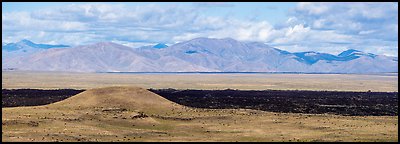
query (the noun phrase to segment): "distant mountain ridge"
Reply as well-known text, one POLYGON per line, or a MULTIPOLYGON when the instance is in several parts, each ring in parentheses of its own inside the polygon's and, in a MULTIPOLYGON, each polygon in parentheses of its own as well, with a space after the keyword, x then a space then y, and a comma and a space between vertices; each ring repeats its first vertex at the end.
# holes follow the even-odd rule
MULTIPOLYGON (((397 57, 392 57, 367 53, 354 49, 350 49, 336 55, 311 51, 307 52, 295 52, 293 53, 275 48, 259 42, 242 42, 229 38, 220 39, 206 38, 196 38, 191 40, 182 42, 169 46, 161 43, 153 46, 146 46, 138 48, 132 48, 109 42, 104 42, 88 45, 67 48, 57 47, 65 45, 57 45, 28 55, 3 58, 3 69, 31 70, 40 71, 65 71, 88 72, 288 72, 333 73, 365 73, 388 72, 397 72, 398 64, 397 57)), ((30 45, 28 41, 24 41, 25 45, 30 45)), ((3 52, 6 49, 3 43, 3 52)))
POLYGON ((10 51, 14 51, 26 48, 27 47, 38 48, 42 49, 57 48, 61 48, 70 47, 67 45, 57 45, 41 44, 37 44, 25 39, 22 40, 18 42, 14 43, 3 44, 2 46, 2 50, 10 51))
POLYGON ((37 44, 25 39, 15 43, 2 43, 2 60, 4 65, 5 60, 7 63, 9 59, 28 56, 36 53, 44 51, 48 49, 57 48, 67 48, 70 46, 66 45, 57 45, 41 44, 37 44))
POLYGON ((373 58, 377 56, 375 54, 367 53, 362 52, 357 50, 351 49, 348 50, 344 51, 341 53, 337 55, 335 55, 324 53, 315 52, 311 51, 307 52, 298 52, 294 53, 292 53, 299 57, 295 59, 297 59, 300 61, 304 61, 304 62, 309 64, 313 64, 320 60, 333 61, 348 61, 359 58, 359 57, 364 56, 368 56, 373 58))

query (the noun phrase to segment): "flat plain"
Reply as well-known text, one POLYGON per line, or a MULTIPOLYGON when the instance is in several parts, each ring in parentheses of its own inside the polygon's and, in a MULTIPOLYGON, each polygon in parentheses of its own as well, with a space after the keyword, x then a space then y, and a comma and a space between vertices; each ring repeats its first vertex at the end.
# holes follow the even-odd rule
POLYGON ((185 73, 181 74, 143 74, 89 73, 75 73, 53 72, 23 72, 3 71, 2 76, 2 89, 9 89, 31 88, 46 89, 55 89, 60 88, 69 89, 85 89, 112 86, 136 86, 148 89, 148 88, 161 89, 169 88, 180 89, 224 89, 255 90, 264 90, 268 89, 279 90, 318 90, 341 91, 370 91, 391 92, 398 91, 398 74, 367 74, 363 75, 355 74, 228 74, 189 74, 185 73))
POLYGON ((264 89, 337 90, 346 91, 398 91, 397 75, 345 75, 331 74, 327 75, 309 74, 154 74, 57 73, 24 72, 2 72, 2 87, 10 89, 30 88, 47 89, 70 88, 88 90, 66 99, 49 105, 7 108, 2 108, 2 141, 394 141, 398 141, 398 116, 346 116, 325 114, 280 113, 246 109, 208 109, 187 107, 173 102, 147 90, 147 88, 202 89, 241 89, 245 90, 264 89))

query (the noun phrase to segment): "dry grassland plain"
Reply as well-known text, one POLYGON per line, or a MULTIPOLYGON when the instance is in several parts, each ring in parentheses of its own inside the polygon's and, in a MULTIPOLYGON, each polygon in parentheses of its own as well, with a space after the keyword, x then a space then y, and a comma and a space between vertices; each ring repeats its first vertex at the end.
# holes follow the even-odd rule
POLYGON ((49 105, 28 107, 2 108, 2 141, 389 141, 398 142, 398 116, 346 116, 323 114, 277 113, 245 109, 200 109, 183 106, 170 101, 145 89, 148 88, 206 89, 286 89, 319 90, 366 91, 398 91, 397 75, 351 75, 267 74, 225 74, 221 75, 211 74, 204 75, 192 74, 103 74, 68 73, 2 72, 2 87, 15 89, 22 88, 40 88, 44 89, 67 88, 88 89, 88 90, 70 98, 49 105))
POLYGON ((226 88, 245 90, 264 90, 268 89, 283 90, 321 90, 344 91, 376 91, 389 92, 398 91, 398 74, 368 75, 346 74, 126 74, 104 73, 69 73, 31 72, 2 72, 2 88, 12 89, 25 88, 30 88, 51 89, 62 88, 85 89, 112 86, 136 86, 144 88, 153 88, 158 89, 163 88, 186 89, 228 89, 226 88))

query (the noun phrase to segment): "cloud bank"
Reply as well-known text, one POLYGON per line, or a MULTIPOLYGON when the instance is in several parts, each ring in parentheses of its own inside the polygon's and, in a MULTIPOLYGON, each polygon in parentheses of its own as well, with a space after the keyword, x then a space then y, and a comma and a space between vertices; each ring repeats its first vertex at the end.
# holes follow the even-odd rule
POLYGON ((214 8, 223 7, 233 7, 240 4, 214 3, 196 3, 192 5, 162 5, 152 4, 137 6, 131 6, 120 4, 73 4, 62 7, 43 9, 29 12, 23 11, 6 12, 2 14, 2 42, 14 42, 23 39, 28 39, 40 43, 77 45, 86 44, 102 41, 111 41, 130 46, 137 46, 158 43, 164 43, 171 44, 192 39, 197 37, 224 38, 228 37, 243 41, 258 41, 290 51, 318 51, 332 53, 338 53, 344 50, 352 48, 362 50, 366 52, 396 56, 398 52, 398 3, 298 3, 296 7, 288 10, 288 20, 282 23, 273 25, 266 21, 261 19, 245 20, 236 18, 232 16, 215 16, 204 14, 204 7, 214 8))

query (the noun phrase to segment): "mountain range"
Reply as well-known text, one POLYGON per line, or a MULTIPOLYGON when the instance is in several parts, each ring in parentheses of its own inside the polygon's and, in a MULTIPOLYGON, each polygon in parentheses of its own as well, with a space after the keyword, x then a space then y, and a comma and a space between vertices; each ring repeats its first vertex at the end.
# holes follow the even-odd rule
POLYGON ((71 46, 65 45, 57 45, 41 44, 37 44, 25 39, 15 43, 11 43, 5 44, 7 43, 2 43, 2 60, 4 65, 4 61, 9 59, 19 57, 23 57, 49 49, 54 48, 66 48, 71 46))
POLYGON ((293 53, 275 48, 259 42, 242 42, 229 38, 220 39, 206 38, 196 38, 191 40, 182 42, 169 46, 162 44, 133 48, 110 42, 101 42, 93 44, 72 47, 65 45, 58 45, 36 44, 27 40, 23 40, 16 43, 2 44, 2 69, 28 70, 39 71, 60 71, 83 72, 293 72, 316 73, 367 73, 398 72, 398 58, 389 56, 372 54, 353 49, 346 50, 337 55, 316 52, 312 51, 304 52, 295 52, 293 53))

